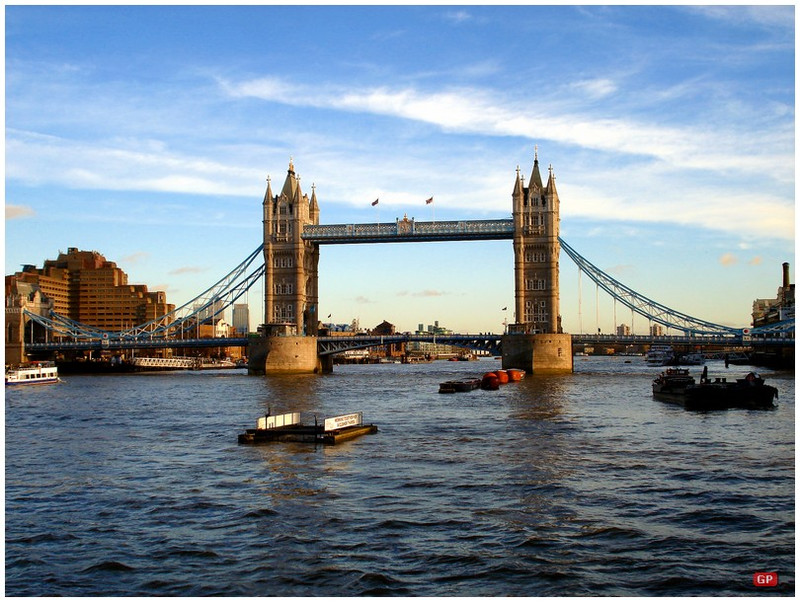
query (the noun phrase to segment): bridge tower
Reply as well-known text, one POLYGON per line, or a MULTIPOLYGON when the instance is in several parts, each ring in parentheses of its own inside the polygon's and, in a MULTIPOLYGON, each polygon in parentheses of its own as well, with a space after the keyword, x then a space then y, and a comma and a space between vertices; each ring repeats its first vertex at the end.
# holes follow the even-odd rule
POLYGON ((317 334, 318 274, 319 248, 317 244, 305 242, 301 237, 304 225, 319 223, 319 208, 314 187, 310 199, 303 193, 291 159, 281 193, 273 196, 269 178, 263 204, 264 247, 265 269, 265 318, 268 325, 282 328, 298 335, 313 335, 317 334))
POLYGON ((265 339, 262 346, 253 345, 250 351, 250 371, 260 373, 303 372, 319 372, 320 362, 317 353, 318 305, 318 277, 319 245, 302 240, 303 226, 319 224, 319 206, 313 185, 311 199, 301 191, 300 180, 290 159, 286 178, 279 194, 274 196, 269 178, 263 202, 263 248, 265 263, 265 339))
POLYGON ((559 241, 560 203, 552 167, 550 165, 547 184, 543 185, 536 150, 533 168, 527 188, 518 168, 512 196, 513 238, 515 281, 515 323, 508 326, 508 335, 503 340, 503 366, 539 372, 571 372, 573 368, 571 338, 562 332, 559 308, 559 263, 560 245, 559 241))

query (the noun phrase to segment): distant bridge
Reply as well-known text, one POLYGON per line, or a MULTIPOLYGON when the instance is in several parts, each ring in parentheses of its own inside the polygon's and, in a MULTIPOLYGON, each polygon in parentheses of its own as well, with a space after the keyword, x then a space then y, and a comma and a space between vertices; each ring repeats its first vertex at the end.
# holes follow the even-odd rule
MULTIPOLYGON (((793 321, 791 331, 772 326, 752 330, 749 335, 736 337, 715 335, 682 335, 662 336, 642 335, 572 334, 573 344, 639 345, 666 344, 680 346, 717 347, 749 347, 754 343, 767 347, 793 344, 793 321)), ((377 347, 392 344, 420 342, 453 346, 498 356, 502 354, 501 334, 421 334, 400 333, 389 335, 318 336, 318 351, 320 356, 333 355, 347 351, 377 347)), ((59 351, 117 351, 139 349, 247 347, 251 340, 247 337, 188 338, 182 339, 157 337, 150 339, 97 339, 73 341, 58 340, 46 342, 26 343, 26 348, 30 351, 46 352, 59 351)))

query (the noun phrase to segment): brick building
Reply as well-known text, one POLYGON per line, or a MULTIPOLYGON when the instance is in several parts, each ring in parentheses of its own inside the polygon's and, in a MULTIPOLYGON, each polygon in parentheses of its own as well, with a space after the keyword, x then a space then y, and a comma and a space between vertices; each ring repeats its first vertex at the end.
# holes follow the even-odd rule
POLYGON ((121 331, 152 320, 173 310, 175 306, 166 302, 166 293, 162 291, 149 292, 146 285, 129 283, 127 274, 96 251, 83 251, 70 247, 66 253, 60 252, 56 260, 46 260, 42 268, 26 264, 21 271, 5 277, 6 322, 16 326, 6 329, 6 356, 21 363, 26 358, 18 357, 25 327, 22 309, 45 315, 51 310, 62 316, 89 326, 111 331, 121 331))

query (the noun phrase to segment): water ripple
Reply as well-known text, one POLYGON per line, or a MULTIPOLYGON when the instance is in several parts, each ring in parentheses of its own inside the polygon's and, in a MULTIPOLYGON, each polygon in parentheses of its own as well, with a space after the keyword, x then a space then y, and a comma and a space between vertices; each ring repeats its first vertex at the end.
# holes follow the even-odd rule
POLYGON ((531 377, 497 391, 440 396, 437 383, 486 372, 498 362, 438 362, 423 365, 337 366, 333 376, 257 378, 231 372, 227 377, 196 373, 71 378, 60 386, 6 394, 6 596, 632 596, 792 596, 794 592, 794 380, 792 375, 759 371, 782 390, 778 410, 768 413, 728 412, 697 414, 652 401, 652 368, 611 358, 586 358, 568 377, 531 377), (290 444, 237 446, 235 436, 268 409, 324 416, 360 410, 381 431, 336 447, 290 444), (751 583, 755 571, 778 571, 781 586, 757 591, 751 583))

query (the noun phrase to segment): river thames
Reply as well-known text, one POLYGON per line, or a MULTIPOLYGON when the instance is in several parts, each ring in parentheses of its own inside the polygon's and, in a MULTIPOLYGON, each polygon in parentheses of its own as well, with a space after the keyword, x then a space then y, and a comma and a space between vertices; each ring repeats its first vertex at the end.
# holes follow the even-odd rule
MULTIPOLYGON (((497 360, 401 365, 336 366, 333 375, 255 378, 239 370, 68 377, 56 385, 5 390, 6 596, 19 596, 790 596, 794 595, 795 543, 794 373, 758 370, 779 392, 777 410, 694 413, 652 399, 650 384, 660 369, 645 366, 643 358, 576 358, 574 375, 531 376, 497 390, 439 395, 438 382, 481 375, 500 366, 497 360), (380 432, 334 446, 291 443, 239 446, 236 437, 269 410, 274 414, 296 410, 312 420, 361 410, 380 432), (778 587, 754 587, 755 572, 777 572, 778 587)), ((751 368, 709 362, 709 376, 741 377, 751 368)))

